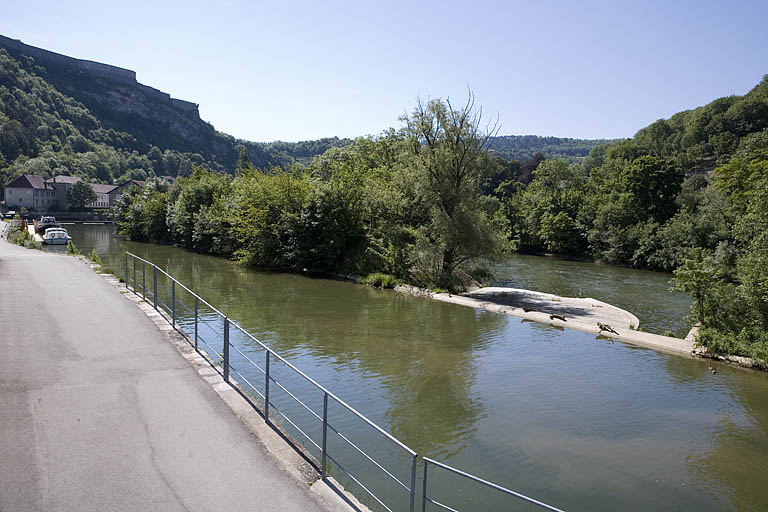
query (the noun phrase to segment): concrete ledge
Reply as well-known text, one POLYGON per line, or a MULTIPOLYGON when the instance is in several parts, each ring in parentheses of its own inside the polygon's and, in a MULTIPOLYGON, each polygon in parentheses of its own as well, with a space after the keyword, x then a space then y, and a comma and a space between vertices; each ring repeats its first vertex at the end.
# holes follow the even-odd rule
POLYGON ((461 295, 442 293, 435 293, 411 287, 398 286, 396 290, 406 293, 431 298, 439 301, 508 315, 551 325, 560 328, 571 328, 635 345, 678 355, 692 356, 695 340, 692 336, 682 339, 638 331, 639 321, 636 316, 629 312, 603 302, 589 298, 571 298, 520 289, 491 287, 483 288, 461 295), (609 324, 613 331, 605 330, 598 326, 598 322, 604 325, 609 324))

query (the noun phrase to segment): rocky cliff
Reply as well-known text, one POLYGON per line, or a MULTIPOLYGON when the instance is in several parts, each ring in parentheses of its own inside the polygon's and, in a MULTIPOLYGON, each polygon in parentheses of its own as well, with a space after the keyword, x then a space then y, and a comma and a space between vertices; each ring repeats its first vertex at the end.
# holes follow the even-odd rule
POLYGON ((96 62, 78 59, 35 47, 7 37, 0 35, 0 46, 16 57, 31 57, 40 68, 39 73, 59 90, 84 104, 108 128, 129 132, 141 142, 165 149, 174 149, 203 155, 207 159, 214 159, 229 168, 237 156, 231 139, 215 131, 212 125, 200 119, 197 103, 171 98, 169 94, 137 82, 135 71, 96 62))

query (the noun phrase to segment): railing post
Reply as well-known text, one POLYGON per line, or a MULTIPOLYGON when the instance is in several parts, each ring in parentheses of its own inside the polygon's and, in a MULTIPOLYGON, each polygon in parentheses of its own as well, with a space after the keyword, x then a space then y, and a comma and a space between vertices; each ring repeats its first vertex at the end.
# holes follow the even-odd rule
POLYGON ((194 305, 194 342, 195 350, 198 350, 198 298, 199 297, 195 296, 194 305))
POLYGON ((157 283, 157 269, 156 265, 153 264, 153 295, 154 309, 157 310, 158 308, 158 297, 157 292, 158 288, 157 283))
POLYGON ((135 294, 136 292, 136 260, 134 256, 133 261, 133 282, 134 288, 133 290, 135 294))
POLYGON ((415 488, 416 482, 416 476, 417 466, 418 454, 414 454, 412 461, 411 475, 410 492, 410 512, 414 512, 415 506, 415 498, 416 492, 415 488))
POLYGON ((146 262, 142 261, 142 297, 146 302, 146 296, 145 277, 145 263, 146 262))
POLYGON ((321 472, 321 476, 322 480, 326 480, 326 475, 327 433, 327 429, 328 423, 327 419, 328 413, 328 393, 324 391, 323 418, 322 447, 322 455, 321 472))
POLYGON ((126 289, 129 289, 128 280, 128 252, 126 252, 125 255, 125 279, 126 289))
POLYGON ((422 512, 426 512, 427 494, 427 471, 428 461, 424 460, 423 486, 422 499, 422 512))
POLYGON ((176 281, 171 278, 172 286, 172 326, 175 330, 175 317, 176 319, 175 310, 175 282, 176 281))
POLYGON ((265 375, 265 396, 264 411, 265 421, 269 424, 269 407, 270 371, 270 352, 268 349, 266 352, 265 375))
POLYGON ((225 382, 229 382, 229 321, 227 317, 224 317, 224 332, 223 355, 223 377, 225 382))

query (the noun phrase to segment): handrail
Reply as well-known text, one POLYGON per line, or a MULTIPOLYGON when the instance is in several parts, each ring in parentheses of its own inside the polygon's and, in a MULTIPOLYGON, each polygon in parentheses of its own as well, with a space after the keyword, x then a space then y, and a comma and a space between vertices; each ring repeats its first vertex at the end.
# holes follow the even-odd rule
MULTIPOLYGON (((265 350, 289 367, 302 377, 325 393, 330 397, 392 441, 411 455, 417 455, 417 452, 413 450, 384 430, 368 418, 348 404, 332 392, 316 381, 266 345, 244 329, 235 322, 229 319, 230 323, 257 343, 265 350)), ((177 280, 172 276, 154 264, 126 250, 126 254, 156 267, 158 271, 162 273, 175 282, 185 290, 215 312, 225 318, 229 318, 226 315, 211 305, 201 297, 177 280)))
MULTIPOLYGON (((326 445, 327 429, 329 428, 352 446, 366 458, 409 492, 410 498, 410 510, 414 511, 417 453, 294 365, 254 336, 171 275, 153 263, 130 252, 125 252, 126 287, 129 289, 128 257, 133 258, 134 273, 133 278, 133 290, 137 295, 136 261, 142 262, 142 299, 147 300, 145 277, 146 272, 145 265, 150 265, 154 272, 152 298, 155 309, 164 309, 158 305, 172 310, 172 320, 166 319, 191 343, 189 336, 184 330, 189 329, 188 322, 176 317, 176 303, 179 302, 190 313, 194 315, 195 349, 199 340, 210 349, 213 348, 198 334, 198 303, 201 303, 224 319, 224 333, 223 379, 231 384, 229 377, 231 371, 247 382, 264 401, 264 419, 269 423, 269 407, 271 407, 322 452, 322 479, 327 482, 326 475, 326 458, 330 459, 349 477, 386 509, 391 510, 357 478, 348 471, 334 458, 329 454, 326 445), (409 487, 328 423, 328 397, 403 450, 411 457, 411 466, 410 470, 411 486, 409 487), (270 380, 323 424, 322 447, 317 443, 269 400, 269 384, 270 380), (270 357, 282 363, 317 389, 322 392, 324 397, 323 416, 319 415, 273 377, 269 376, 270 357), (253 341, 266 352, 267 361, 266 372, 229 341, 229 329, 231 325, 253 341), (240 373, 230 365, 229 350, 230 345, 250 363, 266 375, 265 390, 264 395, 240 373), (173 291, 171 298, 173 304, 169 305, 157 297, 157 287, 165 289, 157 280, 157 272, 171 280, 173 291), (175 286, 180 287, 195 298, 195 307, 194 311, 176 297, 175 286)), ((216 330, 204 322, 217 334, 216 330)))
POLYGON ((423 500, 422 511, 425 510, 427 502, 437 505, 447 510, 455 510, 428 497, 427 492, 427 469, 429 463, 453 473, 499 491, 503 493, 508 494, 535 505, 553 512, 564 512, 563 510, 552 506, 488 481, 443 463, 434 460, 425 456, 423 457, 424 463, 423 491, 422 500, 423 500))

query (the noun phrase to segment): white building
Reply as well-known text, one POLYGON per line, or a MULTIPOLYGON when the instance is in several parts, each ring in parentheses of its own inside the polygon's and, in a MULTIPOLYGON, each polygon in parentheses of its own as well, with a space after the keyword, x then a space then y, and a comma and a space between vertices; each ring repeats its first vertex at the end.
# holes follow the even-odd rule
POLYGON ((110 201, 110 192, 116 188, 116 185, 91 184, 91 188, 95 193, 97 197, 96 201, 87 204, 86 206, 89 208, 108 208, 111 206, 110 201))
POLYGON ((56 209, 56 189, 45 181, 42 177, 30 174, 23 174, 5 185, 4 196, 6 207, 14 209, 26 208, 30 210, 44 211, 56 209))

